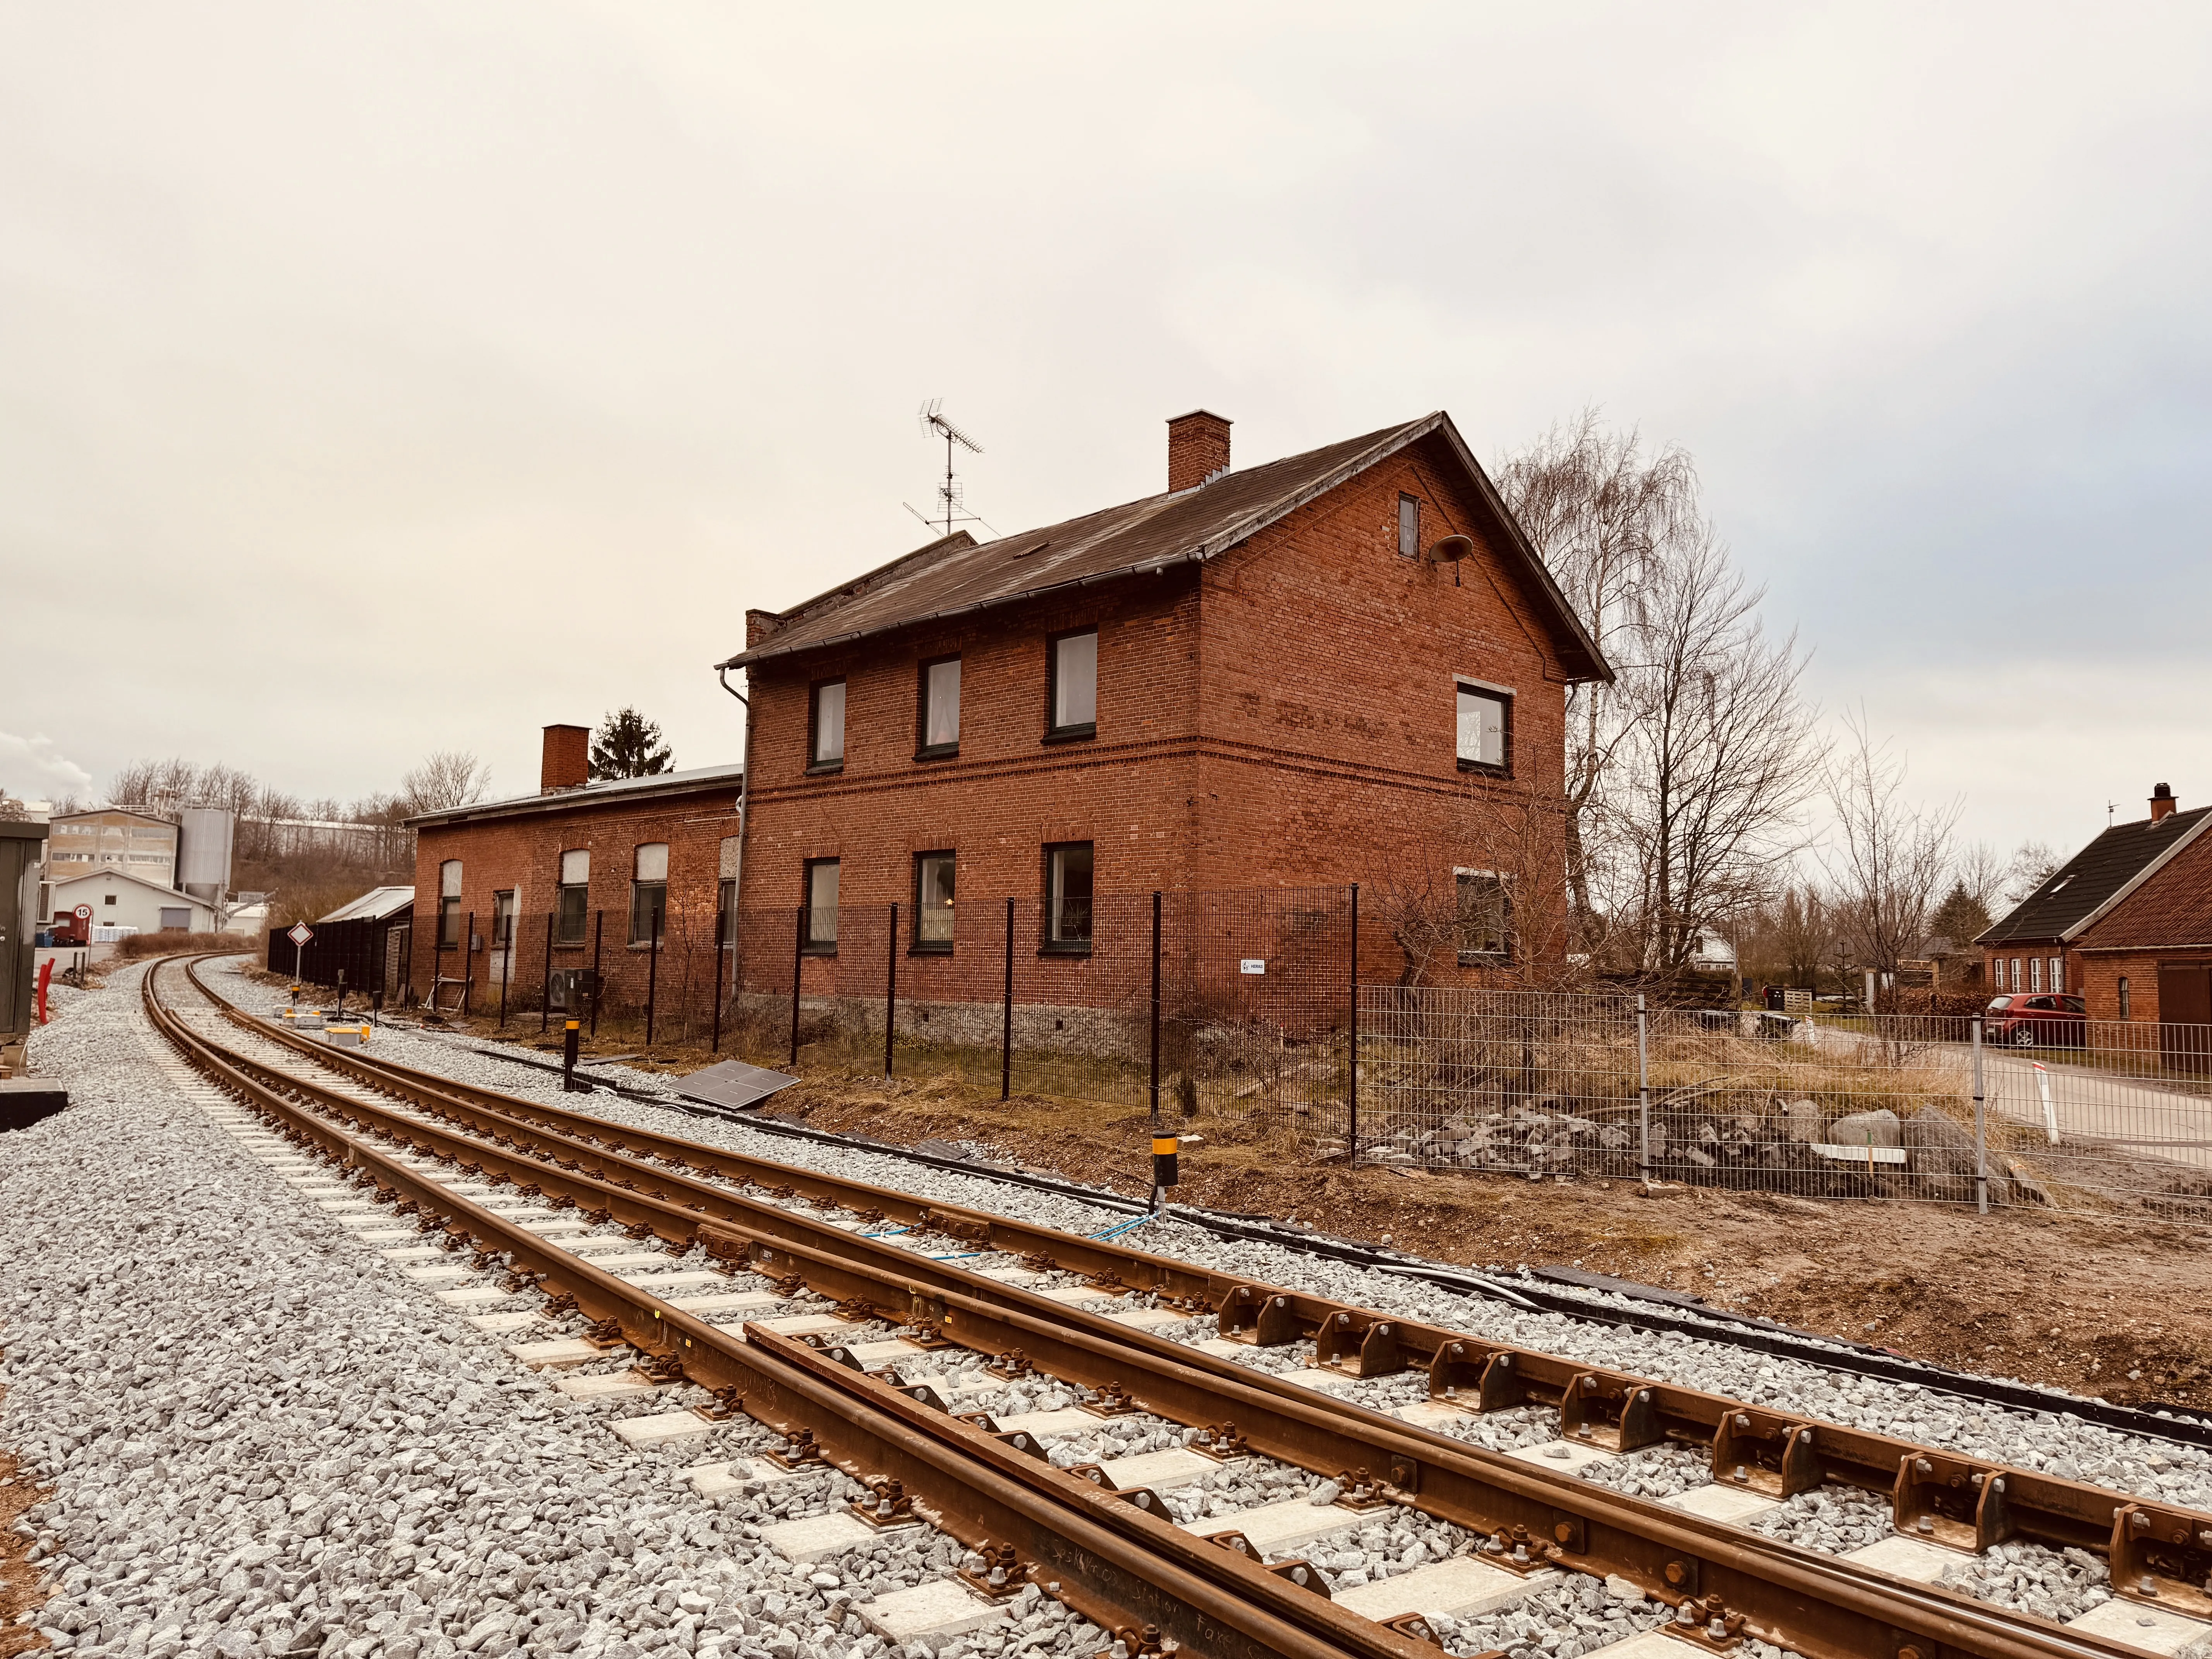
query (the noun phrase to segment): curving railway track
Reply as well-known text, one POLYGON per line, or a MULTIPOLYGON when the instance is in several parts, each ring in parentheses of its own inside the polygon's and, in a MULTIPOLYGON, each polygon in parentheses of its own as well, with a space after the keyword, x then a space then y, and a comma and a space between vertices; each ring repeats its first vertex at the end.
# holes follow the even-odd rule
POLYGON ((1554 1412, 1564 1447, 1595 1457, 1667 1444, 1703 1448, 1720 1489, 1771 1502, 1828 1486, 1887 1495, 1900 1535, 1925 1550, 1974 1553, 2024 1541, 2105 1556, 2119 1607, 2211 1616, 2212 1516, 1569 1360, 1172 1260, 1111 1237, 1086 1237, 487 1091, 284 1030, 225 1001, 185 960, 145 975, 146 1015, 188 1063, 286 1138, 337 1164, 354 1192, 502 1281, 494 1319, 580 1327, 594 1347, 634 1349, 654 1381, 689 1390, 696 1418, 750 1417, 783 1436, 785 1464, 830 1463, 868 1488, 848 1528, 933 1526, 973 1551, 979 1601, 1033 1583, 1099 1626, 1125 1653, 1435 1655, 1438 1642, 1423 1608, 1505 1604, 1528 1585, 1583 1579, 1647 1610, 1634 1643, 1898 1659, 2170 1652, 1973 1600, 1868 1563, 1814 1553, 1458 1438, 1451 1428, 1494 1412, 1554 1412), (965 1409, 959 1364, 969 1382, 1039 1377, 1080 1393, 1088 1419, 1143 1417, 1181 1431, 1183 1462, 1289 1468, 1325 1483, 1308 1498, 1181 1522, 1168 1478, 1130 1482, 1102 1465, 1055 1468, 1047 1429, 965 1409), (1458 1543, 1435 1565, 1340 1595, 1297 1550, 1335 1526, 1412 1513, 1447 1528, 1458 1543), (662 1291, 599 1267, 574 1243, 579 1222, 709 1259, 716 1283, 662 1291), (1239 1363, 1243 1350, 1310 1346, 1312 1378, 1425 1377, 1425 1398, 1399 1416, 1239 1363), (806 1294, 835 1304, 840 1328, 801 1339, 764 1316, 730 1328, 713 1316, 806 1294), (1211 1343, 1177 1340, 1156 1327, 1206 1314, 1218 1321, 1211 1343))

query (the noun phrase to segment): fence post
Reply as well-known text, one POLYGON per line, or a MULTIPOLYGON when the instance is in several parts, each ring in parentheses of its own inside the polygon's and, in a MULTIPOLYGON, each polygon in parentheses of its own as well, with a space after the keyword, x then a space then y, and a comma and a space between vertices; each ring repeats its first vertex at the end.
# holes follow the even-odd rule
POLYGON ((657 965, 663 915, 648 907, 649 935, 648 943, 648 991, 647 1006, 645 1037, 647 1053, 651 1052, 653 1043, 657 989, 657 965))
POLYGON ((1162 893, 1155 889, 1152 895, 1152 940, 1150 1022, 1150 1084, 1149 1098, 1151 1125, 1156 1135, 1160 1125, 1160 1028, 1162 981, 1162 893))
POLYGON ((1976 1188, 1978 1214, 1987 1215, 1989 1209, 1985 1120, 1985 1103, 1983 1059, 1983 1018, 1978 1014, 1971 1021, 1972 1079, 1975 1138, 1976 1188))
POLYGON ((1359 988, 1358 975, 1359 884, 1353 883, 1350 893, 1350 929, 1351 933, 1347 1071, 1347 1163, 1355 1162, 1358 1155, 1358 1091, 1359 988))
POLYGON ((464 1018, 468 1018, 473 987, 474 911, 467 913, 466 924, 461 946, 463 959, 462 993, 459 1010, 464 1018))
POLYGON ((1011 1099, 1011 1038, 1014 979, 1014 938, 1016 900, 1009 896, 1006 903, 1004 994, 1002 1013, 1001 1102, 1011 1099))
POLYGON ((596 1040, 598 1018, 604 997, 604 987, 600 974, 605 912, 603 907, 594 913, 594 921, 591 998, 592 1006, 590 1034, 596 1040))
POLYGON ((887 1079, 893 1076, 896 967, 900 905, 893 901, 889 908, 889 930, 887 948, 886 1024, 884 1056, 884 1075, 887 1079))
POLYGON ((1636 1010, 1639 1104, 1639 1174, 1644 1184, 1648 1188, 1651 1181, 1650 1087, 1648 1058, 1648 1016, 1644 995, 1638 993, 1636 1010))
POLYGON ((543 982, 541 991, 541 1036, 547 1031, 550 1015, 550 986, 555 922, 555 913, 548 912, 546 921, 543 982))
POLYGON ((727 908, 718 905, 714 943, 715 962, 714 981, 712 1024, 710 1053, 718 1054, 722 1002, 722 991, 727 920, 727 908))
POLYGON ((789 1066, 795 1073, 799 1045, 801 978, 804 951, 809 916, 808 906, 801 902, 796 912, 792 971, 792 1007, 789 1048, 789 1066))

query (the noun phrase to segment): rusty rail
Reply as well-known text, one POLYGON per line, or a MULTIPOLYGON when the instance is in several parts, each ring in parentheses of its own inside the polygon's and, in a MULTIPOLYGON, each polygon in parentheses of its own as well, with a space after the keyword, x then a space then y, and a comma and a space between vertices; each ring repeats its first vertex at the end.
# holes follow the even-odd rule
MULTIPOLYGON (((1921 1653, 2101 1653, 2120 1650, 2024 1615, 2008 1613, 1526 1465, 1055 1303, 630 1156, 633 1140, 743 1182, 767 1173, 772 1197, 803 1191, 870 1215, 895 1213, 875 1200, 890 1198, 922 1224, 999 1249, 1006 1231, 1032 1245, 1099 1244, 999 1218, 547 1109, 294 1038, 289 1045, 470 1130, 465 1134, 341 1096, 324 1095, 324 1107, 499 1182, 509 1181, 679 1244, 696 1243, 781 1279, 793 1273, 823 1293, 938 1327, 983 1352, 1020 1352, 1050 1373, 1097 1388, 1117 1383, 1159 1415, 1196 1426, 1234 1420, 1256 1449, 1314 1471, 1385 1470, 1391 1498, 1497 1539, 1533 1545, 1538 1563, 1623 1576, 1663 1599, 1717 1594, 1763 1637, 1811 1654, 1897 1654, 1898 1632, 1929 1644, 1921 1653), (531 1124, 512 1106, 612 1133, 614 1145, 531 1124)), ((1262 1343, 1316 1337, 1317 1359, 1358 1375, 1382 1375, 1389 1356, 1425 1355, 1432 1395, 1483 1410, 1544 1397, 1549 1361, 1565 1433, 1626 1450, 1673 1432, 1767 1474, 1761 1447, 1772 1437, 1776 1480, 1803 1482, 1809 1456, 1833 1425, 1810 1437, 1736 1401, 1573 1367, 1569 1362, 1225 1277, 1140 1251, 1112 1249, 1121 1284, 1167 1292, 1226 1285, 1219 1304, 1224 1332, 1262 1343)), ((267 1091, 324 1091, 290 1073, 225 1050, 232 1066, 267 1091)), ((1896 1490, 1934 1499, 1929 1482, 1891 1464, 1896 1490)), ((2114 1504, 2112 1527, 2124 1528, 2144 1507, 2087 1488, 2114 1504)), ((1842 1479, 1871 1466, 1838 1461, 1842 1479)), ((277 1033, 230 1011, 258 1035, 277 1033)))

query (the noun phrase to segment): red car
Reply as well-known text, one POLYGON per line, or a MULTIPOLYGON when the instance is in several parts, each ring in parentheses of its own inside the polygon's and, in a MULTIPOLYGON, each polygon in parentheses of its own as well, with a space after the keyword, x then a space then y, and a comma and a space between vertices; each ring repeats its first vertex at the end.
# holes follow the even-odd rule
POLYGON ((1984 1041, 2018 1048, 2077 1048, 2084 1045, 2086 1034, 2085 1003, 2081 997, 2053 993, 2000 995, 1991 999, 1984 1015, 1984 1041))

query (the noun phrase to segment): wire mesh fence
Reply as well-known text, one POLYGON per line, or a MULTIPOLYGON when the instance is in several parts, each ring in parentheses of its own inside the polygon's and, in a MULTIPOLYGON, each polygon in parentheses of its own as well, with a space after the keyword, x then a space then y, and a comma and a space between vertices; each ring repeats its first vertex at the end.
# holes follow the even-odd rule
POLYGON ((1984 1015, 1875 1015, 1831 1020, 1741 1010, 1639 1009, 1633 999, 1364 986, 1359 1050, 1369 1155, 1382 1161, 1534 1176, 1645 1178, 1815 1198, 1856 1198, 2154 1215, 2193 1222, 2212 1221, 2212 1027, 1984 1015))

